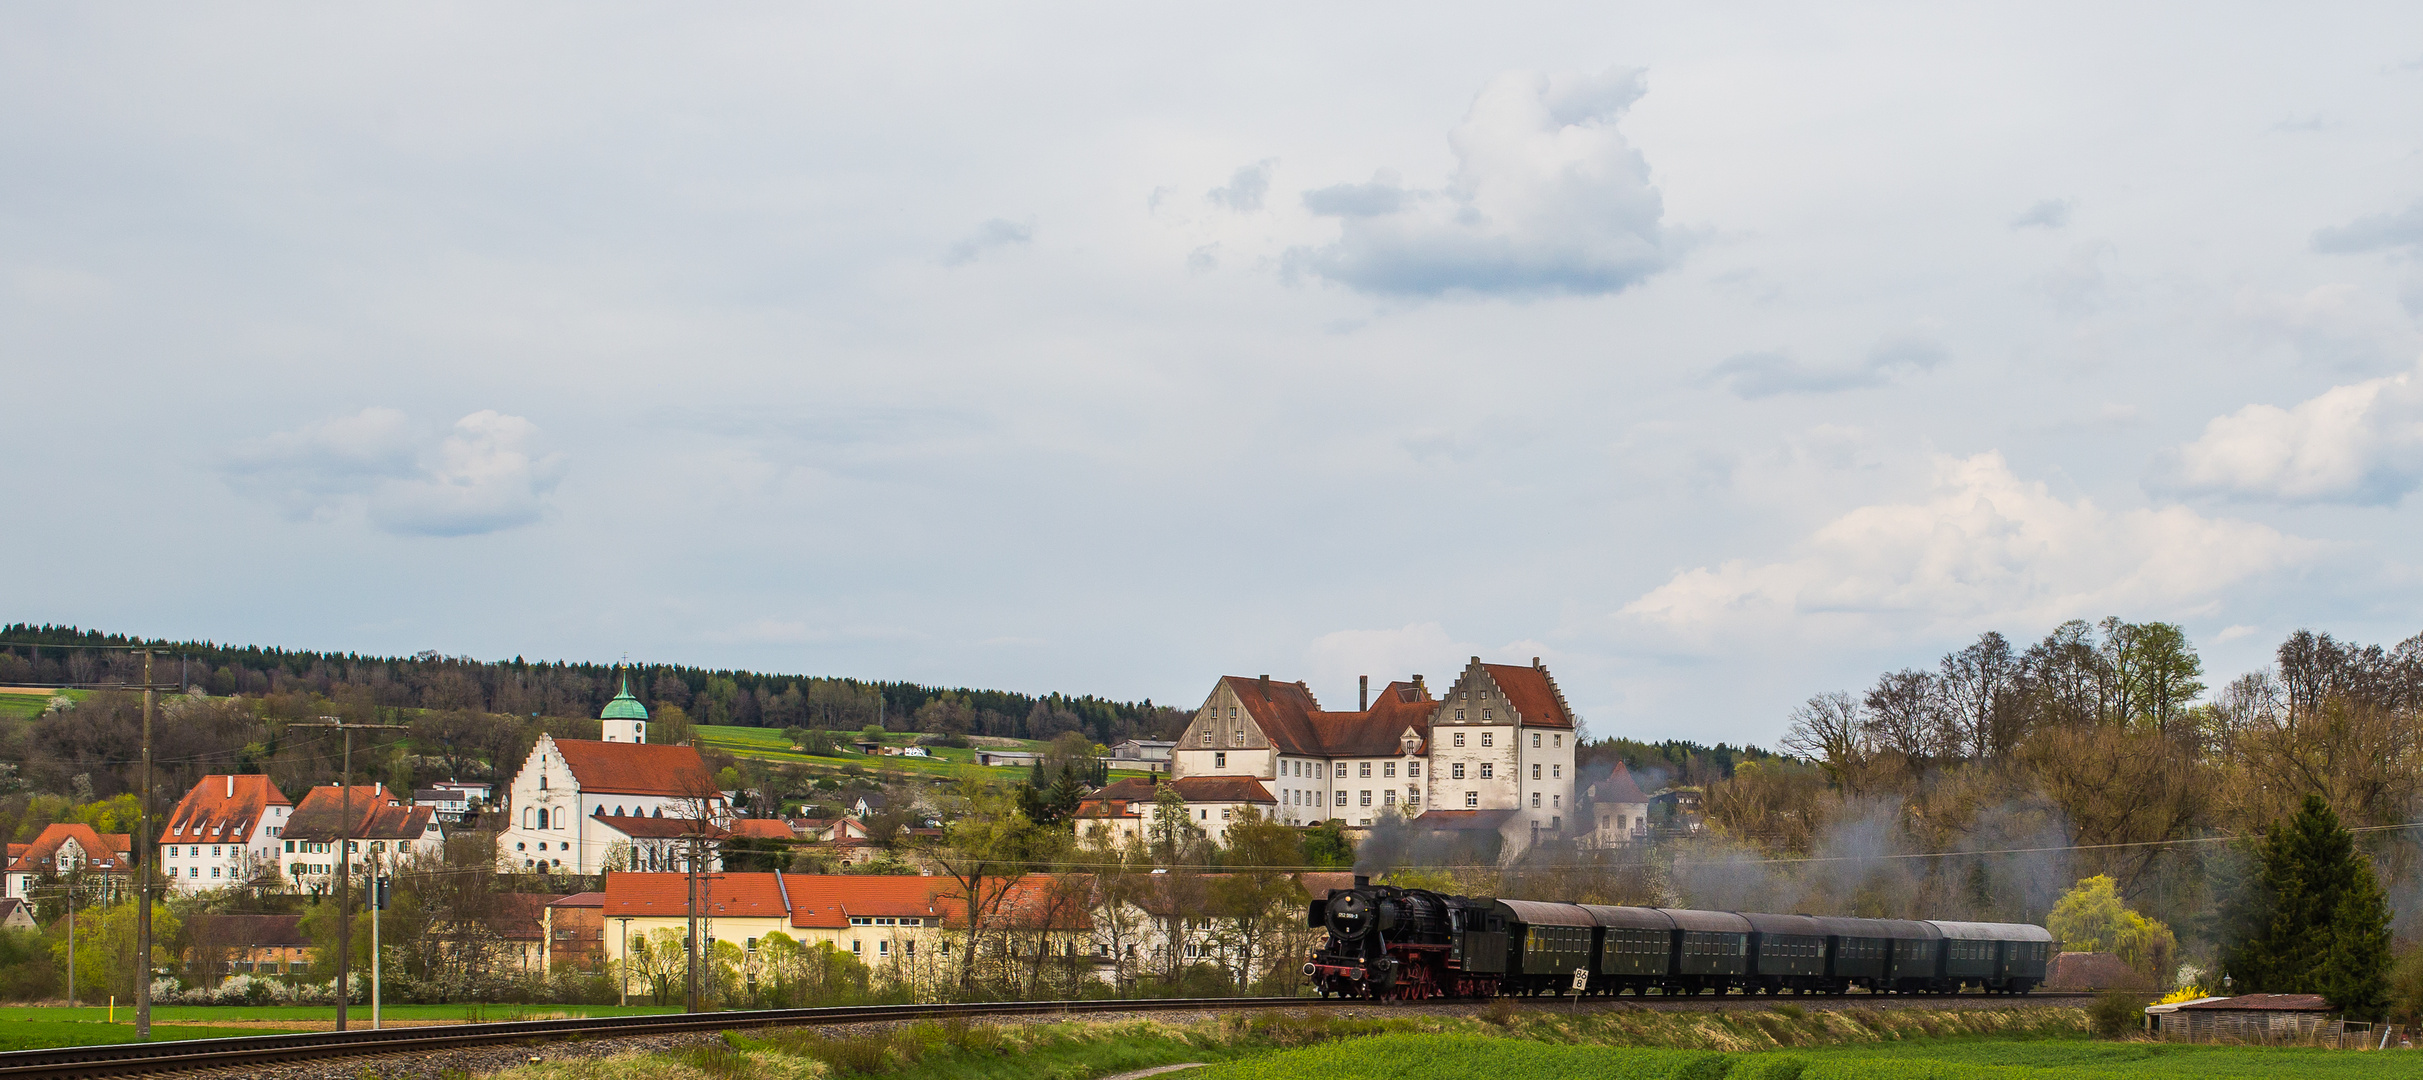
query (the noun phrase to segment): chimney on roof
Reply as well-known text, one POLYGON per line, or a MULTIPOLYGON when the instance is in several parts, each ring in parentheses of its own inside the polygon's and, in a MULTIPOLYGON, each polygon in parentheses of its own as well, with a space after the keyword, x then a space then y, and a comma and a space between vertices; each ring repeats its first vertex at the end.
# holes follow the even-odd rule
POLYGON ((235 778, 234 774, 228 774, 226 778, 226 793, 227 797, 232 798, 235 778))
POLYGON ((1271 699, 1270 686, 1271 680, 1269 675, 1265 674, 1260 676, 1259 681, 1259 688, 1262 696, 1267 701, 1271 699))
POLYGON ((1536 669, 1542 669, 1543 665, 1540 657, 1536 656, 1532 658, 1532 666, 1536 669))
POLYGON ((1368 711, 1370 706, 1369 697, 1369 675, 1361 675, 1359 679, 1358 711, 1368 711))

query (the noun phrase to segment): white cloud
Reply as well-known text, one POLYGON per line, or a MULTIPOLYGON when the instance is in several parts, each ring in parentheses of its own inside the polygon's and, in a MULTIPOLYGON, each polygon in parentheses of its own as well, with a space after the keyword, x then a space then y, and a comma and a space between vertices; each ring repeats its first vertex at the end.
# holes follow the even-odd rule
POLYGON ((1938 457, 1932 491, 1920 501, 1862 506, 1818 528, 1791 558, 1766 564, 1737 560, 1683 571, 1620 610, 1618 615, 1664 631, 1704 638, 1728 633, 1799 632, 1803 637, 1969 631, 1999 622, 2039 624, 2118 611, 2164 616, 2208 608, 2222 590, 2303 557, 2314 545, 2259 524, 2204 517, 2180 505, 2110 512, 2085 499, 2067 501, 2013 474, 1998 452, 1965 458, 1938 457))
POLYGON ((2353 254, 2407 248, 2423 247, 2423 200, 2402 210, 2367 216, 2343 225, 2317 230, 2310 239, 2314 251, 2329 254, 2353 254))
POLYGON ((562 455, 536 455, 528 448, 538 429, 528 420, 487 409, 461 418, 444 436, 431 439, 398 410, 372 407, 350 416, 323 421, 240 445, 228 455, 222 471, 233 487, 276 503, 295 520, 331 520, 360 513, 381 530, 397 534, 451 536, 491 532, 535 521, 563 471, 562 455))
POLYGON ((1340 238, 1329 246, 1291 250, 1290 266, 1369 292, 1399 295, 1609 293, 1622 290, 1669 266, 1677 253, 1662 224, 1662 197, 1649 183, 1647 163, 1617 129, 1617 122, 1645 90, 1638 69, 1613 68, 1594 75, 1500 74, 1483 89, 1448 139, 1460 165, 1446 186, 1436 190, 1406 189, 1385 169, 1368 184, 1344 184, 1305 193, 1306 209, 1339 220, 1340 238))
POLYGON ((2334 387, 2289 409, 2257 403, 2208 422, 2201 438, 2170 451, 2156 464, 2154 486, 2193 492, 2289 502, 2395 503, 2423 481, 2423 390, 2409 373, 2334 387))

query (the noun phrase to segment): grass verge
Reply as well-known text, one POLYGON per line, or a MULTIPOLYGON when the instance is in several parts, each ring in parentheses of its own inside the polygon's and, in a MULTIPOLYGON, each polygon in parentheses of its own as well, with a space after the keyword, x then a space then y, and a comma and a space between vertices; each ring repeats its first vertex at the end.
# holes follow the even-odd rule
MULTIPOLYGON (((12 1020, 0 1022, 0 1051, 126 1043, 137 1041, 132 1023, 12 1020)), ((152 1042, 278 1034, 276 1029, 252 1028, 223 1028, 178 1025, 154 1027, 152 1042)))

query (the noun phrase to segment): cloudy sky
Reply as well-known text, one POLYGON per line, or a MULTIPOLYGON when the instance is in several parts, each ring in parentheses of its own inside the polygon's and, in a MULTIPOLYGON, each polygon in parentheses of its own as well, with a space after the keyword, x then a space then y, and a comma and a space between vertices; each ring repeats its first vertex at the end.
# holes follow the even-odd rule
POLYGON ((1570 5, 1159 8, 807 5, 119 6, 21 3, 0 12, 0 498, 0 617, 319 649, 677 661, 1193 703, 1225 672, 1305 679, 1334 705, 1362 674, 1447 676, 1469 656, 1550 663, 1596 733, 1772 741, 1798 699, 1931 659, 1986 628, 2032 639, 2067 617, 2179 620, 2225 678, 2302 625, 2374 642, 2421 631, 2423 508, 2423 10, 2410 5, 1570 5))

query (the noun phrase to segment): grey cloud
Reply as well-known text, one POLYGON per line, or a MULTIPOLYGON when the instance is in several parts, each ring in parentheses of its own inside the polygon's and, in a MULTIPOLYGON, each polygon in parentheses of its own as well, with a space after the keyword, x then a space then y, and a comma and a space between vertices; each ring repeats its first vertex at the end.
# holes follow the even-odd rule
POLYGON ((2367 216, 2342 226, 2322 228, 2314 233, 2311 242, 2314 250, 2321 253, 2352 254, 2378 251, 2395 248, 2423 246, 2423 201, 2401 211, 2367 216))
POLYGON ((563 472, 562 454, 537 456, 527 447, 538 430, 528 420, 487 410, 464 416, 442 437, 431 437, 396 409, 374 408, 243 443, 228 451, 220 473, 234 489, 275 504, 289 519, 326 521, 361 514, 382 531, 406 535, 458 536, 492 532, 536 521, 563 472))
POLYGON ((1948 358, 1948 353, 1939 343, 1919 338, 1888 339, 1871 350, 1861 364, 1845 367, 1811 366, 1781 352, 1756 352, 1739 354, 1718 363, 1709 374, 1735 396, 1750 400, 1785 394, 1828 393, 1886 385, 1903 375, 1931 370, 1948 358))
POLYGON ((994 249, 1006 247, 1028 245, 1032 240, 1033 224, 1020 224, 1001 219, 991 219, 982 224, 975 233, 953 245, 945 261, 947 265, 963 265, 994 249))
POLYGON ((1277 159, 1266 159, 1253 165, 1241 167, 1234 173, 1228 185, 1207 192, 1207 198, 1213 202, 1239 212, 1256 212, 1262 209, 1270 184, 1272 171, 1277 159))
POLYGON ((1422 296, 1456 293, 1487 295, 1605 294, 1621 291, 1670 266, 1679 252, 1662 224, 1662 196, 1649 184, 1647 162, 1627 143, 1615 125, 1645 90, 1639 70, 1616 68, 1590 75, 1502 74, 1482 89, 1449 140, 1459 168, 1438 190, 1403 190, 1385 172, 1367 185, 1338 185, 1305 193, 1307 209, 1339 220, 1340 238, 1328 246, 1290 250, 1286 266, 1369 293, 1422 296))
POLYGON ((2069 222, 2074 206, 2069 199, 2049 199, 2038 202, 2014 217, 2009 224, 2013 229, 2034 228, 2057 230, 2066 226, 2069 222))
POLYGON ((1404 207, 1407 195, 1395 170, 1382 169, 1376 172, 1373 180, 1365 184, 1340 184, 1303 193, 1302 200, 1308 211, 1318 216, 1351 217, 1370 217, 1394 214, 1404 207))

